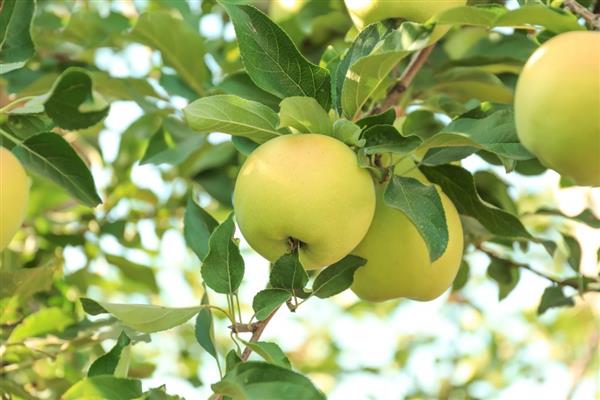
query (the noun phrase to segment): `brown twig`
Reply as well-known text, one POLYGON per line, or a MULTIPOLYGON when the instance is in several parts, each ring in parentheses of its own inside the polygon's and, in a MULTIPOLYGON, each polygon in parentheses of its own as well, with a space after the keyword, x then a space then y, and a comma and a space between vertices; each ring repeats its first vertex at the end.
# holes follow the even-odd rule
POLYGON ((586 350, 586 351, 582 358, 578 360, 574 363, 572 367, 573 373, 573 379, 572 384, 566 399, 572 399, 579 384, 584 376, 586 371, 592 363, 597 352, 600 341, 600 330, 595 330, 590 336, 586 350))
POLYGON ((375 107, 368 115, 373 115, 394 106, 398 103, 400 96, 405 92, 427 60, 435 45, 431 45, 421 50, 415 54, 403 72, 397 83, 390 89, 383 103, 380 107, 375 107))
POLYGON ((590 25, 592 29, 600 30, 600 14, 595 14, 591 11, 577 2, 576 0, 564 0, 563 5, 577 15, 581 17, 590 25))

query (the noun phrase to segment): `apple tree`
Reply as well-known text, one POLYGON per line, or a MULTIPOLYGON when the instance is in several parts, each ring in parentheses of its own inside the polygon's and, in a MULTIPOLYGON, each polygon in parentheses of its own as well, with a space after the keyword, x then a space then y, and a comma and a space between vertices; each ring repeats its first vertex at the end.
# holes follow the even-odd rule
POLYGON ((523 397, 528 391, 510 382, 536 375, 556 398, 588 398, 599 393, 590 384, 598 373, 600 267, 598 261, 600 235, 600 2, 591 0, 448 1, 360 0, 3 0, 0 4, 0 388, 2 399, 210 399, 472 398, 523 397), (382 390, 358 383, 349 352, 336 337, 356 338, 372 359, 383 330, 397 340, 385 364, 357 367, 392 386, 382 390), (570 382, 553 382, 543 362, 527 363, 530 340, 542 340, 559 355, 551 357, 570 382), (439 362, 430 363, 435 383, 421 384, 422 372, 412 372, 425 345, 444 342, 455 353, 429 348, 439 362), (427 316, 456 327, 455 341, 445 342, 427 316), (485 345, 474 353, 460 345, 471 329, 485 345), (404 315, 409 306, 416 312, 401 325, 424 326, 413 332, 394 324, 394 315, 404 315), (491 314, 517 303, 507 323, 491 314), (403 384, 384 381, 389 370, 400 375, 403 384), (505 330, 518 325, 528 333, 526 339, 505 330))

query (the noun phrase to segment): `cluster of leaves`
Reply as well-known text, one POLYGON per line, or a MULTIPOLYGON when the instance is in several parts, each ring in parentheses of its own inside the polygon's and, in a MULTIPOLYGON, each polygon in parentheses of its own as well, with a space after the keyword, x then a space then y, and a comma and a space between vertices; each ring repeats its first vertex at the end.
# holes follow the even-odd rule
MULTIPOLYGON (((236 398, 324 398, 306 377, 294 372, 285 353, 274 343, 243 339, 237 334, 246 326, 256 331, 284 304, 292 311, 309 298, 328 298, 351 286, 353 273, 366 261, 350 256, 320 272, 311 282, 294 253, 283 257, 272 266, 268 287, 257 293, 252 302, 255 322, 244 322, 236 305, 245 264, 235 239, 230 197, 240 161, 262 143, 279 135, 308 132, 334 136, 357 151, 361 164, 387 183, 385 202, 407 214, 426 240, 432 260, 444 253, 448 238, 443 210, 436 188, 391 171, 404 160, 412 160, 431 183, 438 185, 452 199, 463 219, 469 250, 489 254, 488 276, 499 284, 499 300, 509 295, 524 269, 543 274, 513 260, 514 249, 540 245, 552 256, 566 253, 572 276, 551 278, 537 311, 574 304, 574 297, 600 288, 598 280, 580 274, 581 249, 568 230, 550 240, 543 228, 535 232, 524 221, 568 221, 558 210, 545 207, 526 217, 521 215, 507 183, 490 171, 471 172, 453 163, 475 154, 486 162, 523 175, 540 175, 546 170, 520 145, 515 130, 511 96, 520 68, 539 43, 565 31, 583 29, 573 14, 537 3, 511 11, 499 3, 455 8, 439 16, 438 22, 457 27, 434 51, 393 109, 380 110, 387 96, 396 90, 397 73, 409 67, 411 58, 428 47, 433 26, 410 23, 377 23, 358 33, 346 33, 352 26, 341 1, 310 1, 296 14, 274 22, 257 8, 232 1, 202 1, 202 10, 191 9, 186 2, 151 1, 139 18, 112 10, 108 13, 63 3, 5 0, 1 15, 0 85, 11 97, 0 94, 0 145, 10 149, 34 177, 29 222, 21 234, 19 251, 5 250, 0 268, 3 346, 0 391, 26 399, 45 390, 62 398, 171 399, 162 387, 143 392, 140 380, 152 374, 153 366, 135 359, 130 352, 133 344, 150 340, 149 334, 177 327, 196 317, 191 338, 220 363, 213 325, 219 317, 231 323, 234 343, 255 352, 264 361, 247 361, 248 354, 236 349, 227 353, 221 381, 211 386, 216 394, 236 398), (91 286, 105 296, 124 293, 160 293, 153 266, 156 249, 145 248, 147 264, 132 262, 127 255, 144 246, 138 228, 150 220, 157 236, 178 227, 183 218, 185 241, 201 261, 201 279, 188 277, 203 299, 198 306, 176 308, 95 301, 85 297, 91 286), (94 181, 88 165, 99 158, 99 136, 112 101, 134 101, 144 113, 122 133, 118 155, 103 166, 111 171, 111 180, 102 185, 94 181), (132 43, 141 44, 160 54, 160 62, 144 78, 114 77, 99 69, 94 55, 100 49, 123 50, 132 43), (159 166, 171 194, 166 200, 155 191, 136 187, 129 178, 139 163, 159 166), (201 15, 211 12, 232 23, 238 40, 206 39, 197 33, 201 15), (63 249, 82 248, 86 267, 63 276, 63 249), (118 280, 112 281, 91 268, 99 260, 116 267, 118 280), (209 304, 206 287, 227 297, 228 310, 209 304), (107 237, 118 240, 122 255, 106 253, 100 242, 107 237), (62 376, 29 368, 47 360, 46 368, 61 366, 62 376), (212 132, 231 134, 232 140, 216 144, 207 139, 212 132), (99 343, 114 338, 117 344, 105 354, 99 343), (175 106, 177 97, 193 101, 182 110, 175 106), (515 33, 488 32, 495 27, 514 27, 515 33), (210 203, 211 214, 197 204, 197 197, 210 203), (60 17, 61 6, 71 12, 68 20, 60 17), (89 319, 85 316, 110 314, 109 318, 89 319), (90 365, 90 352, 100 356, 90 365), (176 188, 183 178, 185 190, 176 188), (205 60, 213 58, 218 69, 205 60)), ((600 224, 588 209, 572 219, 598 229, 600 224)), ((457 292, 468 281, 469 265, 465 261, 453 288, 457 292)), ((189 360, 194 371, 198 361, 189 360)))

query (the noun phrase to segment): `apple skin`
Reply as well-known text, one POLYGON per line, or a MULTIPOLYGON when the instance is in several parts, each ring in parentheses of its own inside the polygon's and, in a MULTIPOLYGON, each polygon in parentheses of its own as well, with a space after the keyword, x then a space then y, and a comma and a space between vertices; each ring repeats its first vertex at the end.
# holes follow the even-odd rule
MULTIPOLYGON (((463 230, 457 210, 449 198, 438 188, 446 216, 449 234, 448 246, 443 255, 431 264, 426 243, 414 225, 405 214, 398 210, 385 205, 383 199, 384 185, 378 185, 376 189, 377 195, 377 205, 373 221, 364 239, 351 253, 367 259, 367 263, 355 272, 352 291, 365 301, 378 302, 403 297, 421 301, 427 301, 437 298, 449 288, 455 278, 461 263, 463 251, 463 230)), ((425 177, 417 170, 413 170, 407 175, 426 183, 425 177)))
POLYGON ((6 148, 0 146, 0 251, 4 250, 21 226, 25 217, 29 193, 29 188, 30 182, 22 166, 16 157, 6 148))
POLYGON ((561 34, 547 41, 534 52, 527 62, 518 80, 515 98, 515 116, 518 135, 523 145, 540 160, 542 164, 573 180, 579 185, 600 186, 600 32, 574 31, 561 34))
MULTIPOLYGON (((466 0, 422 0, 418 1, 412 0, 344 0, 347 8, 352 19, 357 28, 361 30, 369 24, 391 18, 400 18, 419 23, 423 23, 442 12, 455 7, 466 5, 466 0)), ((449 26, 437 26, 432 34, 430 42, 433 43, 443 36, 449 30, 449 26)))
POLYGON ((371 176, 366 170, 359 167, 355 153, 339 140, 321 134, 297 134, 279 136, 263 144, 250 154, 240 171, 235 185, 233 201, 236 218, 241 232, 252 248, 266 258, 273 262, 289 251, 289 239, 293 238, 300 242, 299 257, 302 264, 306 269, 317 269, 331 264, 343 258, 362 240, 368 229, 375 211, 375 190, 371 176))

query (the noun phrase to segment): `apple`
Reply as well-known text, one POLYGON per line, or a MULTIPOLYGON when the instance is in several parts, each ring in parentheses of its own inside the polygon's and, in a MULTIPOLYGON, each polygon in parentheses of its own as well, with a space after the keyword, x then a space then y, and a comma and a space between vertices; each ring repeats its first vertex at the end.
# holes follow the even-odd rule
POLYGON ((515 97, 515 117, 518 136, 523 145, 540 160, 542 164, 573 180, 579 185, 600 186, 600 32, 574 31, 561 34, 547 41, 534 52, 527 62, 518 80, 515 97))
MULTIPOLYGON (((411 0, 344 0, 347 8, 354 23, 360 31, 367 25, 390 18, 400 18, 419 23, 423 23, 434 17, 444 11, 456 7, 466 5, 466 0, 423 0, 419 1, 411 0)), ((437 26, 432 34, 431 43, 435 42, 440 38, 449 30, 449 26, 437 26)))
MULTIPOLYGON (((369 230, 363 240, 351 253, 367 259, 367 263, 355 272, 352 291, 364 300, 378 302, 403 297, 423 301, 435 299, 447 290, 453 282, 461 263, 463 251, 463 231, 458 213, 453 203, 442 191, 438 189, 446 216, 449 235, 448 247, 441 257, 431 263, 426 243, 414 225, 404 213, 385 204, 383 198, 385 186, 380 184, 376 187, 377 201, 375 215, 369 230)), ((423 175, 416 169, 405 174, 419 180, 424 183, 428 183, 423 175)))
POLYGON ((343 258, 362 240, 370 225, 375 209, 375 188, 370 174, 359 166, 354 152, 339 140, 320 134, 296 134, 279 136, 264 143, 252 152, 241 168, 235 186, 233 200, 235 215, 241 232, 252 248, 270 261, 275 261, 290 250, 290 240, 297 241, 300 261, 306 269, 317 269, 331 264, 343 258))
POLYGON ((27 204, 29 193, 29 180, 22 166, 16 157, 6 148, 0 146, 0 252, 5 248, 21 226, 25 217, 27 204))

